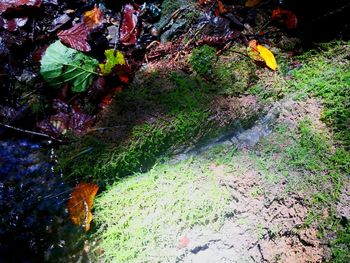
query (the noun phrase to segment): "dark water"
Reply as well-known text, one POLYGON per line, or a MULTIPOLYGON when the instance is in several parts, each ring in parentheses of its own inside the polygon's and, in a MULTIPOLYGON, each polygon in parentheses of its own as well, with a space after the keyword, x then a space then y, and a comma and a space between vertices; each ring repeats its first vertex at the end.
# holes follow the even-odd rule
POLYGON ((55 164, 56 160, 53 148, 48 145, 24 140, 14 140, 0 141, 0 262, 36 262, 49 261, 56 262, 60 261, 66 262, 68 255, 76 244, 77 228, 71 225, 65 208, 66 202, 72 188, 63 182, 61 173, 55 170, 55 164), (69 244, 69 239, 74 244, 69 244))

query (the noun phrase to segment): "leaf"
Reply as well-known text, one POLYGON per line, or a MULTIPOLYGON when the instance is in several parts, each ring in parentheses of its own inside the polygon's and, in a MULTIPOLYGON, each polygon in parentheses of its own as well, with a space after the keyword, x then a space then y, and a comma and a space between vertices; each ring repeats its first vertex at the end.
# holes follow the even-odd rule
POLYGON ((91 10, 84 13, 84 22, 88 27, 92 28, 101 24, 101 19, 102 21, 103 14, 102 10, 95 5, 94 9, 91 10))
POLYGON ((91 50, 90 46, 87 42, 88 29, 86 25, 83 23, 79 23, 69 29, 60 31, 57 35, 62 42, 77 50, 87 52, 91 50))
POLYGON ((54 100, 53 104, 53 108, 57 111, 57 114, 51 116, 37 123, 37 127, 46 134, 56 138, 67 133, 68 130, 73 133, 78 135, 82 134, 95 123, 96 118, 85 113, 80 110, 77 110, 60 100, 54 100))
POLYGON ((260 0, 247 0, 245 4, 246 7, 253 7, 257 5, 262 1, 260 0))
POLYGON ((119 38, 121 43, 125 45, 132 45, 136 44, 139 33, 139 29, 137 25, 138 23, 138 15, 139 11, 135 10, 134 5, 128 4, 124 6, 123 11, 123 16, 121 24, 119 38))
POLYGON ((12 32, 18 30, 18 28, 25 26, 28 20, 28 17, 14 18, 8 20, 0 17, 0 26, 1 26, 5 29, 12 32))
POLYGON ((99 66, 103 75, 108 75, 112 72, 113 68, 117 65, 125 65, 126 63, 124 57, 124 56, 121 52, 113 49, 110 49, 105 51, 106 60, 105 64, 99 64, 99 66))
POLYGON ((297 26, 298 21, 296 16, 292 11, 286 10, 279 8, 278 8, 272 11, 272 20, 275 20, 286 26, 289 29, 295 29, 297 26))
POLYGON ((68 201, 67 206, 71 221, 76 225, 82 226, 87 232, 90 228, 90 224, 92 220, 92 215, 91 210, 93 206, 93 202, 94 198, 97 193, 99 188, 98 185, 90 183, 79 183, 74 189, 68 201))
POLYGON ((263 58, 260 55, 259 51, 257 49, 257 41, 255 40, 251 40, 247 49, 247 53, 250 58, 255 61, 257 61, 264 62, 263 58))
POLYGON ((268 67, 273 70, 277 70, 277 63, 273 54, 270 50, 265 47, 261 45, 258 45, 256 40, 251 40, 247 49, 248 56, 253 60, 257 62, 264 62, 264 64, 268 67))
POLYGON ((23 6, 40 7, 42 0, 1 0, 0 3, 0 14, 8 10, 9 9, 19 8, 19 7, 23 6))
POLYGON ((96 71, 98 65, 98 61, 84 54, 73 49, 68 48, 59 41, 56 41, 47 48, 46 52, 41 61, 41 67, 40 72, 45 80, 52 86, 57 88, 61 87, 63 83, 67 83, 71 84, 72 91, 77 92, 81 92, 86 90, 91 85, 94 75, 98 75, 96 71))
POLYGON ((261 45, 257 45, 257 50, 259 51, 260 55, 265 62, 267 67, 268 67, 273 70, 276 70, 277 68, 277 63, 273 54, 270 50, 265 47, 261 45))

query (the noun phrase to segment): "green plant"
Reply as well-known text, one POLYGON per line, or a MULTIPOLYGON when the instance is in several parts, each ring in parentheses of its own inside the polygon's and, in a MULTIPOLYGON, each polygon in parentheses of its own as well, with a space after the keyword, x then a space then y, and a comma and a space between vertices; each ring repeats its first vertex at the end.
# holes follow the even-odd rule
POLYGON ((65 83, 71 84, 72 91, 77 92, 85 91, 91 84, 94 76, 98 75, 96 71, 98 65, 98 61, 80 52, 65 46, 59 41, 57 41, 48 47, 41 61, 41 65, 40 72, 45 80, 52 86, 57 88, 61 87, 65 83))

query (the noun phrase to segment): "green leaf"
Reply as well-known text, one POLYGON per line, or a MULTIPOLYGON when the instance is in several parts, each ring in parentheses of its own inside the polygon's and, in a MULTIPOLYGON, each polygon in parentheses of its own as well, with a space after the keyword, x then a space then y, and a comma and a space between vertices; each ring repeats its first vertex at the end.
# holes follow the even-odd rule
POLYGON ((85 91, 91 84, 95 75, 98 75, 96 71, 98 65, 98 61, 76 50, 64 46, 60 41, 56 41, 47 48, 46 52, 41 61, 41 67, 40 72, 45 80, 53 87, 60 88, 64 83, 68 83, 71 85, 72 91, 77 92, 85 91))
POLYGON ((120 51, 116 51, 113 49, 105 50, 106 62, 105 64, 99 64, 99 66, 103 75, 108 75, 112 72, 113 68, 117 65, 125 65, 126 63, 124 57, 124 56, 120 51))

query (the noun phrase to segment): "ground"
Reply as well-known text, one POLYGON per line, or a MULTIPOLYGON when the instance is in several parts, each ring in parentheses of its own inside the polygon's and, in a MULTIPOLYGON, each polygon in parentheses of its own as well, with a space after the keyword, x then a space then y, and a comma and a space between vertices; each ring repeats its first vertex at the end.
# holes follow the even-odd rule
MULTIPOLYGON (((348 138, 344 135, 344 117, 350 113, 347 108, 349 80, 349 43, 334 43, 290 61, 281 61, 284 67, 293 69, 283 72, 273 73, 266 69, 256 69, 259 80, 241 96, 218 96, 211 100, 210 110, 201 124, 208 123, 207 118, 213 120, 220 132, 212 134, 211 139, 202 141, 197 139, 171 154, 157 156, 146 173, 136 173, 111 185, 96 198, 94 214, 94 233, 85 246, 85 253, 92 259, 115 262, 249 262, 347 262, 349 258, 349 191, 349 167, 348 138), (231 122, 230 129, 219 129, 226 124, 231 122), (245 126, 231 121, 239 119, 242 124, 248 119, 245 126)), ((132 148, 136 151, 152 150, 155 144, 147 136, 167 145, 167 136, 154 137, 159 127, 156 121, 146 125, 155 125, 155 131, 148 126, 149 136, 141 127, 138 142, 145 146, 132 148)), ((185 125, 183 129, 172 130, 170 136, 185 136, 185 143, 194 130, 198 133, 198 126, 185 125)), ((175 107, 176 117, 181 110, 175 107)), ((161 128, 165 134, 169 134, 168 130, 161 128)))

